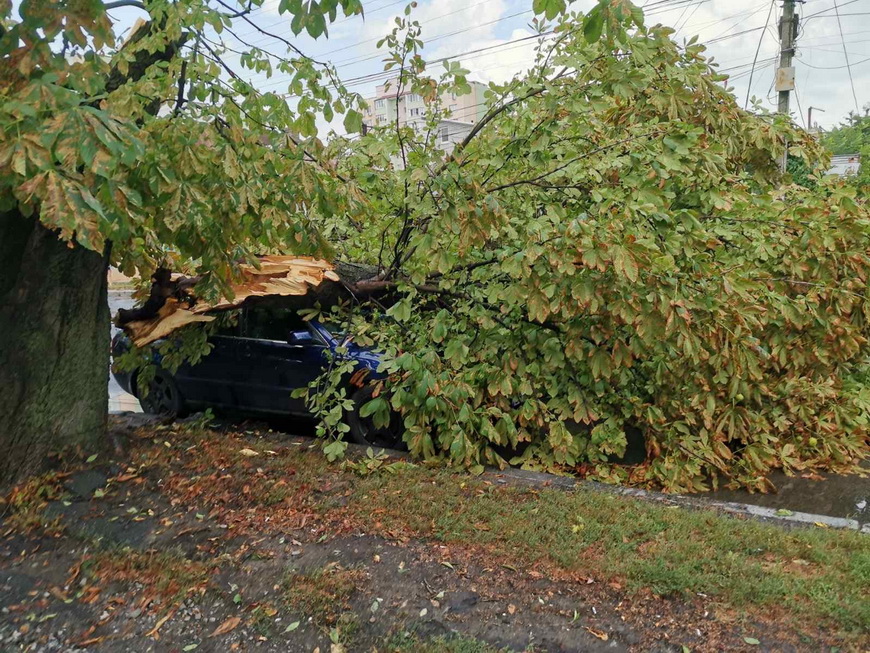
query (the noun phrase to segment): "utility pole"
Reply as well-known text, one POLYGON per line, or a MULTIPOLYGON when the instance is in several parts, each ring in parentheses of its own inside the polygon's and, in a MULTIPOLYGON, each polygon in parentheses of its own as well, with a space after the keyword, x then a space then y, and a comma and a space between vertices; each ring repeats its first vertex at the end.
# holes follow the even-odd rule
MULTIPOLYGON (((798 25, 798 17, 795 11, 795 0, 784 0, 782 14, 779 27, 779 33, 781 46, 779 67, 776 72, 776 89, 778 93, 778 112, 789 116, 789 107, 790 93, 795 87, 795 72, 792 63, 794 52, 794 47, 798 25)), ((786 143, 780 166, 782 171, 786 170, 788 144, 786 143)))

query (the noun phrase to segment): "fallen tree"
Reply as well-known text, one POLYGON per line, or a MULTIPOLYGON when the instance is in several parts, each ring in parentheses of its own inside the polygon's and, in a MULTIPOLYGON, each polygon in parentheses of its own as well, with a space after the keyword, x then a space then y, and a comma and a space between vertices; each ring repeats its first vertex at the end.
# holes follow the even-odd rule
POLYGON ((330 218, 326 226, 333 234, 354 234, 335 241, 339 256, 376 265, 380 274, 355 286, 362 301, 365 291, 390 288, 399 301, 345 313, 368 343, 387 353, 392 407, 403 414, 411 453, 460 465, 505 464, 504 448, 524 451, 513 463, 589 473, 606 480, 660 484, 671 490, 701 490, 723 482, 767 491, 769 471, 849 470, 868 455, 870 328, 870 213, 865 202, 837 180, 819 180, 812 191, 781 177, 777 162, 786 141, 792 156, 815 164, 827 155, 785 116, 742 111, 695 41, 679 47, 666 27, 644 28, 635 9, 616 2, 608 12, 563 16, 550 38, 542 38, 535 68, 504 85, 491 85, 488 111, 445 162, 435 140, 443 114, 439 93, 462 86, 465 71, 451 63, 439 81, 420 74, 419 27, 410 17, 386 40, 397 76, 393 89, 429 97, 428 133, 403 127, 399 116, 359 140, 332 142, 341 175, 358 180, 375 210, 365 219, 330 218), (630 470, 603 464, 609 455, 625 451, 627 430, 636 425, 644 432, 649 461, 630 470), (372 312, 385 314, 393 320, 372 320, 372 312))
MULTIPOLYGON (((741 111, 696 42, 677 47, 666 28, 645 28, 639 10, 628 2, 602 2, 587 15, 569 14, 558 0, 539 7, 557 26, 538 25, 543 35, 534 68, 504 85, 491 85, 485 115, 446 160, 434 137, 445 114, 441 93, 466 91, 465 70, 452 61, 438 80, 425 76, 417 22, 403 17, 386 41, 397 93, 415 92, 429 101, 424 133, 394 123, 356 140, 335 139, 326 147, 314 138, 314 111, 332 115, 356 101, 338 85, 329 91, 311 59, 282 60, 297 76, 289 89, 304 96, 296 108, 231 76, 221 53, 193 27, 201 22, 184 6, 154 7, 160 26, 132 46, 159 53, 187 29, 190 51, 113 90, 94 108, 91 90, 68 80, 106 78, 101 56, 72 64, 40 38, 17 39, 45 28, 45 17, 31 12, 4 37, 3 49, 25 63, 4 70, 7 93, 0 157, 4 206, 35 216, 74 252, 99 252, 126 272, 164 268, 206 277, 200 289, 206 302, 230 295, 241 265, 278 250, 361 263, 340 279, 343 301, 323 302, 353 325, 358 340, 385 351, 392 408, 403 414, 411 453, 460 465, 506 464, 499 451, 521 448, 520 464, 590 472, 602 477, 698 491, 721 481, 765 490, 769 470, 851 469, 867 453, 868 395, 862 380, 868 361, 868 211, 852 189, 821 179, 812 193, 781 178, 775 163, 786 141, 793 156, 813 161, 825 155, 785 117, 741 111), (600 464, 624 449, 629 425, 642 427, 650 460, 630 471, 600 464), (154 116, 156 97, 169 109, 154 116)), ((110 40, 104 7, 91 7, 48 34, 89 48, 110 40)), ((0 481, 32 468, 40 454, 72 440, 66 428, 15 455, 0 481)), ((232 22, 232 12, 193 3, 209 22, 232 22)), ((247 66, 272 65, 272 55, 253 48, 247 66)), ((322 30, 322 16, 293 22, 298 29, 322 30)), ((387 412, 387 397, 376 397, 370 410, 387 412)), ((75 417, 86 430, 91 443, 101 430, 75 417)), ((360 115, 349 110, 345 125, 358 128, 360 115)), ((302 16, 312 9, 289 3, 302 16)))

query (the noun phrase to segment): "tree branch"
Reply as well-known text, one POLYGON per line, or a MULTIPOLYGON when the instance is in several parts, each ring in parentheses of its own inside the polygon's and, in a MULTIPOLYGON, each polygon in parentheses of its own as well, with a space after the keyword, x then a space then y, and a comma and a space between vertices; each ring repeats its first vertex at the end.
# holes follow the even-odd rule
POLYGON ((104 9, 107 11, 118 8, 129 7, 140 9, 144 11, 148 11, 144 3, 138 0, 114 0, 116 1, 104 3, 104 9))
MULTIPOLYGON (((486 192, 491 193, 521 185, 539 185, 537 182, 568 167, 572 164, 601 152, 638 139, 657 135, 662 133, 666 130, 656 130, 647 133, 623 139, 595 149, 573 158, 551 170, 529 179, 523 180, 519 180, 487 189, 486 192)), ((565 188, 569 186, 558 186, 561 188, 565 188)))

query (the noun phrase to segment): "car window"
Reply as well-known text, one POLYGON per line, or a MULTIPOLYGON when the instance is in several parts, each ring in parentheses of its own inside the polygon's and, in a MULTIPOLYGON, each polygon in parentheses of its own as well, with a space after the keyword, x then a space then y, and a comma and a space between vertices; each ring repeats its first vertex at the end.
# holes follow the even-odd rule
POLYGON ((245 310, 243 325, 243 337, 281 341, 286 342, 293 331, 305 331, 305 323, 294 309, 265 306, 256 306, 245 310))
POLYGON ((212 334, 220 336, 239 336, 239 312, 226 312, 217 315, 217 323, 212 334))

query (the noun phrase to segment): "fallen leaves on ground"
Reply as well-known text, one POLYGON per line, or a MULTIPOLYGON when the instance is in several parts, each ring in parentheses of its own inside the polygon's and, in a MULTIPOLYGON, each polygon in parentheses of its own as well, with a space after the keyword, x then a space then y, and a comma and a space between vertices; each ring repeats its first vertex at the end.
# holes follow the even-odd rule
POLYGON ((241 622, 241 617, 230 617, 218 626, 208 637, 214 637, 226 634, 238 627, 241 622))

